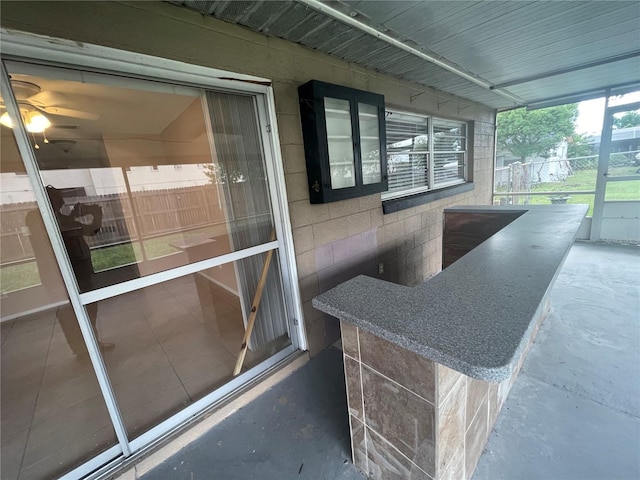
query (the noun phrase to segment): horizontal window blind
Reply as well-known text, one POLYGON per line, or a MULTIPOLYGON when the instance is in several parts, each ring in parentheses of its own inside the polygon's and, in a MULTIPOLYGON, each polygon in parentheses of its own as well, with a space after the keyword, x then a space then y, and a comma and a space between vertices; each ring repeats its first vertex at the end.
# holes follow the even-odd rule
POLYGON ((397 192, 419 188, 428 187, 429 175, 428 165, 429 161, 429 122, 427 117, 391 111, 387 112, 386 123, 387 153, 388 157, 387 166, 388 170, 389 192, 397 192))
POLYGON ((434 157, 433 163, 434 173, 434 187, 445 186, 451 184, 464 182, 466 178, 466 166, 465 162, 466 156, 466 129, 464 123, 444 120, 440 119, 433 119, 434 157))
POLYGON ((466 181, 467 134, 466 123, 395 111, 386 111, 387 162, 389 187, 385 197, 396 197, 439 188, 466 181))

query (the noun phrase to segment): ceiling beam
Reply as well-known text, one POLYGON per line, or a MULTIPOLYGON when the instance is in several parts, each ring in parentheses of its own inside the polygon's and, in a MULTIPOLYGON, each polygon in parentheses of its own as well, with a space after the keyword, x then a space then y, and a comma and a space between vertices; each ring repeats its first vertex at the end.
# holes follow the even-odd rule
POLYGON ((567 73, 570 73, 607 64, 621 61, 637 57, 640 57, 640 50, 636 50, 631 52, 586 63, 562 68, 532 75, 494 85, 492 88, 498 89, 518 85, 567 73))
MULTIPOLYGON (((357 12, 353 12, 345 13, 319 0, 297 0, 298 2, 307 6, 319 12, 343 22, 355 28, 371 35, 389 44, 429 62, 481 87, 499 95, 514 103, 514 107, 526 105, 525 101, 516 95, 495 86, 475 73, 464 70, 443 57, 429 54, 419 49, 406 44, 400 40, 369 25, 357 19, 357 12)), ((332 2, 334 5, 338 2, 332 2)))

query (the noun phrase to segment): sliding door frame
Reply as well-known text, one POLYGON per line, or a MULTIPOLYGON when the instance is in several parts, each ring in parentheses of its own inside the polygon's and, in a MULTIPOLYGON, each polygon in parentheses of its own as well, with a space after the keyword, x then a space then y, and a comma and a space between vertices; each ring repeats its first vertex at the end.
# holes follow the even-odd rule
POLYGON ((109 462, 117 464, 123 458, 147 448, 183 426, 195 416, 218 402, 249 381, 280 363, 298 350, 307 350, 307 342, 303 319, 290 220, 278 132, 273 87, 268 79, 119 50, 8 30, 0 29, 2 39, 1 92, 10 115, 19 119, 19 107, 10 88, 10 80, 4 62, 11 60, 53 67, 67 67, 91 73, 108 74, 144 80, 153 80, 174 85, 249 95, 255 98, 260 133, 277 240, 253 247, 84 293, 80 293, 63 241, 41 180, 37 160, 30 144, 28 134, 20 121, 14 130, 19 150, 29 177, 73 308, 77 316, 116 435, 118 443, 65 475, 63 479, 76 479, 87 475, 109 462), (129 439, 85 305, 252 255, 260 254, 273 249, 277 250, 284 291, 291 345, 263 362, 232 380, 134 439, 129 439))

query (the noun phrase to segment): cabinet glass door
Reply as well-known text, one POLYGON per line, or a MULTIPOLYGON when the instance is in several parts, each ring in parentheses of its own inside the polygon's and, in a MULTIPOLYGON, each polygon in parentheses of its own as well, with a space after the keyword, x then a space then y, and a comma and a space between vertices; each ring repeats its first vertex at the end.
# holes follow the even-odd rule
POLYGON ((379 131, 378 108, 373 105, 358 103, 358 110, 360 137, 363 184, 372 184, 381 182, 381 161, 379 131))
POLYGON ((327 132, 327 136, 331 182, 331 189, 341 189, 355 186, 356 181, 355 176, 355 172, 350 105, 349 101, 345 100, 330 98, 324 98, 327 132))

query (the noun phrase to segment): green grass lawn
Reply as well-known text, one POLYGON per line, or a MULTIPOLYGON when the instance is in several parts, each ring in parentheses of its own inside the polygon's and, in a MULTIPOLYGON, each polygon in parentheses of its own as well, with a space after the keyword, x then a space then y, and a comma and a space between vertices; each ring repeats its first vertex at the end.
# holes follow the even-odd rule
MULTIPOLYGON (((577 171, 565 180, 558 182, 546 182, 534 184, 531 189, 531 193, 540 192, 567 192, 567 204, 589 204, 588 216, 593 215, 594 194, 572 194, 571 191, 586 191, 591 190, 595 191, 597 172, 596 168, 577 171)), ((640 174, 637 181, 611 182, 607 183, 606 201, 623 200, 640 200, 640 174)), ((551 195, 520 195, 517 203, 522 204, 527 198, 530 204, 551 204, 551 195)), ((633 166, 615 167, 612 172, 617 176, 636 175, 637 167, 633 166)), ((497 199, 509 197, 500 197, 499 192, 507 190, 503 187, 495 190, 497 199)))
MULTIPOLYGON (((92 250, 92 263, 95 271, 100 271, 142 261, 142 252, 139 242, 117 245, 92 250)), ((0 290, 3 294, 17 290, 38 285, 40 280, 35 260, 27 263, 5 266, 0 267, 0 290)), ((206 233, 211 233, 212 226, 208 226, 198 229, 165 235, 149 239, 144 241, 145 252, 148 259, 157 258, 179 252, 180 250, 172 246, 171 243, 206 233)))
POLYGON ((39 274, 35 260, 30 262, 16 265, 2 266, 0 269, 0 290, 2 294, 32 286, 38 285, 40 282, 39 274))

